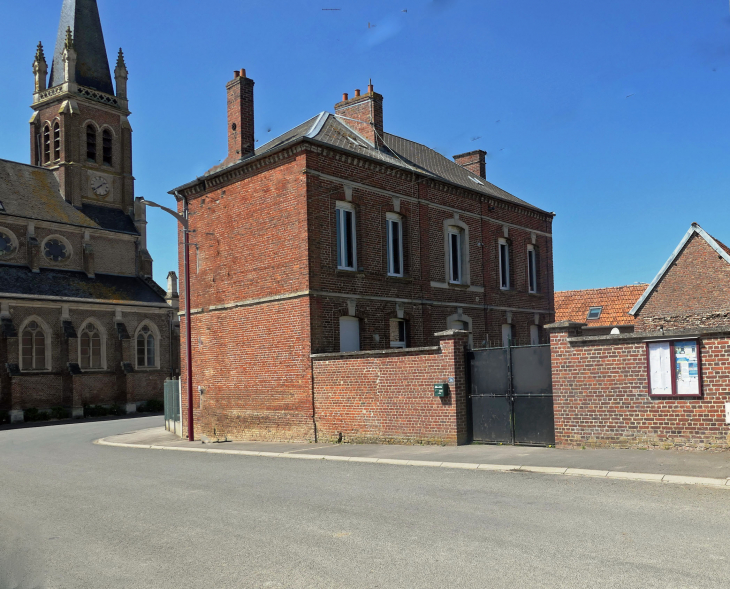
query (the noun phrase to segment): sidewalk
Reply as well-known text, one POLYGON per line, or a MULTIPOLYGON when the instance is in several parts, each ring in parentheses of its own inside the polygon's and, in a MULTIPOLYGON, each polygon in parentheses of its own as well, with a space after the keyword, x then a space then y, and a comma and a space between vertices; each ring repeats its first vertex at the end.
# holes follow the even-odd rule
POLYGON ((102 445, 148 449, 234 454, 284 458, 317 459, 485 470, 539 472, 549 474, 629 479, 684 484, 698 484, 730 487, 730 452, 702 452, 663 450, 564 450, 548 448, 484 445, 450 446, 418 446, 286 443, 270 442, 236 442, 216 443, 188 442, 158 427, 105 438, 96 442, 102 445))

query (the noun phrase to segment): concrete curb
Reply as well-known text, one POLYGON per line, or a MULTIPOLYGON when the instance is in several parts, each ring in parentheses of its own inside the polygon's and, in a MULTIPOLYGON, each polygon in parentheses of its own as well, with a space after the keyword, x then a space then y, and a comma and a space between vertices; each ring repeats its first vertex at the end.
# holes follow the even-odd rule
POLYGON ((397 459, 292 453, 258 452, 254 451, 198 448, 120 443, 108 441, 103 438, 94 441, 94 444, 113 447, 137 449, 146 449, 228 455, 275 458, 284 458, 304 460, 317 460, 394 465, 504 472, 520 472, 580 477, 586 477, 649 482, 658 482, 668 484, 691 485, 730 489, 730 478, 724 479, 663 474, 625 472, 556 467, 445 462, 397 459))

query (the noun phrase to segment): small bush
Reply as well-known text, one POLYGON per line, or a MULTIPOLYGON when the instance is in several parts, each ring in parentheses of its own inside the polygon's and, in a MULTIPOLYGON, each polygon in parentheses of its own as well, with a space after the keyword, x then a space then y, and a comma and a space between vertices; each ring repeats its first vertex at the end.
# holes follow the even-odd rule
POLYGON ((149 400, 143 404, 138 407, 138 413, 155 413, 164 411, 164 405, 163 401, 157 400, 149 400))
POLYGON ((109 408, 108 411, 109 415, 118 416, 122 416, 127 414, 126 408, 116 404, 109 408))
POLYGON ((99 405, 93 405, 95 406, 88 405, 84 405, 84 417, 100 417, 109 415, 109 411, 106 407, 99 405))
POLYGON ((10 416, 9 411, 4 410, 0 410, 0 425, 5 424, 9 424, 10 422, 10 416))
POLYGON ((67 409, 63 407, 55 407, 51 409, 51 417, 58 420, 67 419, 71 417, 71 412, 67 409))
POLYGON ((24 422, 34 422, 47 421, 51 419, 50 414, 46 411, 40 411, 36 408, 30 408, 24 411, 24 422))

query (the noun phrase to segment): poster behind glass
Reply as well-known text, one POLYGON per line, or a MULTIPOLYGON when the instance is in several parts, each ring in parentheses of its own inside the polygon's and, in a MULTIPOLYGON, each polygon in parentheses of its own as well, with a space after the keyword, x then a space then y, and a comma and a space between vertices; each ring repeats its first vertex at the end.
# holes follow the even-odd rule
POLYGON ((700 395, 698 360, 698 343, 695 341, 679 341, 674 344, 675 357, 676 383, 676 394, 680 396, 685 395, 700 395))

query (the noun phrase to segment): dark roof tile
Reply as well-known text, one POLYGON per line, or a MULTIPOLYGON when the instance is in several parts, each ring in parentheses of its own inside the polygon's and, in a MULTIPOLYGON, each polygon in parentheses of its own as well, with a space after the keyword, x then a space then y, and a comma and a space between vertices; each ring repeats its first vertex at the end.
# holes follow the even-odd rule
POLYGON ((0 266, 0 293, 9 294, 54 297, 62 297, 116 302, 165 303, 164 298, 140 278, 132 277, 98 274, 93 278, 89 278, 85 273, 72 271, 43 269, 38 273, 32 272, 29 268, 17 266, 0 266))

